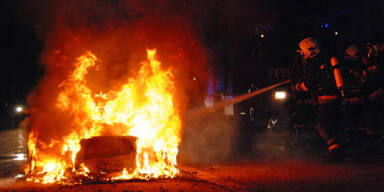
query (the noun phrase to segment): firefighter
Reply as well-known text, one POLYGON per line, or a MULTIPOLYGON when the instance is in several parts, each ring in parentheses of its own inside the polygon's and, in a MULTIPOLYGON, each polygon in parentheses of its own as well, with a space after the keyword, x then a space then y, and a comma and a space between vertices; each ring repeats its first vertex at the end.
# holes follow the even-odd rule
POLYGON ((380 130, 380 123, 382 112, 382 108, 384 105, 384 74, 383 53, 383 49, 381 46, 372 44, 367 44, 367 50, 363 57, 362 64, 363 62, 363 96, 362 100, 363 104, 363 111, 368 130, 366 134, 367 139, 367 152, 371 152, 375 151, 376 147, 376 143, 378 139, 380 130))
POLYGON ((340 76, 340 72, 338 68, 338 60, 334 57, 330 58, 326 56, 322 50, 318 41, 312 37, 308 37, 300 42, 299 46, 303 55, 304 69, 302 76, 300 77, 295 86, 296 91, 301 92, 307 92, 312 96, 317 116, 316 128, 319 134, 326 142, 328 146, 328 156, 327 160, 331 162, 336 161, 342 161, 344 158, 344 151, 340 143, 340 133, 343 128, 340 124, 340 115, 341 97, 343 85, 340 76))
POLYGON ((355 45, 350 45, 345 51, 345 55, 341 65, 341 69, 343 77, 344 89, 344 106, 346 113, 346 122, 350 123, 352 127, 357 127, 361 125, 363 121, 361 117, 362 107, 362 86, 364 83, 365 79, 363 76, 362 53, 360 49, 355 45))

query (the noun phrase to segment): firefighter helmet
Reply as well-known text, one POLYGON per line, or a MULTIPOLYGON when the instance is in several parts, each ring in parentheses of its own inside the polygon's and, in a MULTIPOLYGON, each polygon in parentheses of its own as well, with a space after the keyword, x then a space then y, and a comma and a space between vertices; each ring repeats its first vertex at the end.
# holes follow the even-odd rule
POLYGON ((317 55, 320 51, 320 45, 317 39, 311 38, 313 37, 310 37, 306 38, 299 43, 299 46, 303 55, 304 59, 312 58, 313 57, 317 55))
POLYGON ((351 59, 353 60, 357 60, 360 54, 360 51, 358 47, 354 45, 350 45, 345 51, 346 57, 351 59))

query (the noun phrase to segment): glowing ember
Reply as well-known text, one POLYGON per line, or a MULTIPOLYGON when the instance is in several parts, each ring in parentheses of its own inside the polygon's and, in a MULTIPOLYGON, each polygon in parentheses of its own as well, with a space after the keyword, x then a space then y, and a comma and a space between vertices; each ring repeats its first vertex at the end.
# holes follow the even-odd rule
POLYGON ((117 90, 110 90, 104 93, 95 93, 87 84, 86 77, 91 68, 96 68, 99 59, 89 51, 79 57, 75 63, 75 68, 59 86, 60 91, 57 96, 56 109, 70 115, 68 126, 74 127, 69 134, 59 139, 52 139, 51 143, 45 143, 40 140, 38 131, 32 129, 28 141, 30 164, 26 171, 29 181, 44 183, 73 183, 75 176, 89 177, 90 172, 85 163, 75 168, 77 153, 81 150, 80 140, 102 135, 106 130, 113 128, 113 135, 130 136, 137 136, 136 148, 137 152, 135 170, 129 172, 125 169, 121 170, 121 176, 104 178, 108 180, 139 178, 145 179, 163 177, 174 177, 178 172, 176 158, 180 141, 180 132, 181 124, 178 110, 174 107, 173 92, 172 72, 161 69, 159 61, 155 58, 157 50, 147 50, 147 61, 141 63, 141 68, 136 77, 129 79, 117 90))

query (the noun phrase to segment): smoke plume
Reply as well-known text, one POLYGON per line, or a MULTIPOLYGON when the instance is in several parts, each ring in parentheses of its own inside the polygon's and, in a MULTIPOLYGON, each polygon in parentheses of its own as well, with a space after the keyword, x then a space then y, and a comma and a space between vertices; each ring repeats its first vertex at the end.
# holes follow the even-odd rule
POLYGON ((135 76, 140 66, 140 62, 146 59, 146 49, 157 48, 157 58, 162 62, 162 67, 171 69, 176 85, 176 104, 182 114, 192 101, 202 99, 207 77, 206 54, 199 35, 190 21, 190 16, 180 1, 170 0, 143 1, 107 0, 88 0, 84 1, 70 0, 62 1, 38 0, 36 1, 24 1, 19 12, 24 21, 33 25, 40 40, 44 42, 44 49, 41 55, 41 62, 45 69, 45 73, 39 83, 38 88, 31 93, 28 98, 29 117, 29 126, 31 130, 37 133, 39 141, 37 147, 44 148, 53 141, 68 135, 71 131, 71 116, 55 108, 56 99, 61 90, 60 84, 73 69, 76 58, 88 51, 90 51, 98 57, 98 66, 90 71, 87 77, 88 86, 95 93, 117 89, 128 79, 135 76), (197 82, 191 79, 198 76, 197 82))

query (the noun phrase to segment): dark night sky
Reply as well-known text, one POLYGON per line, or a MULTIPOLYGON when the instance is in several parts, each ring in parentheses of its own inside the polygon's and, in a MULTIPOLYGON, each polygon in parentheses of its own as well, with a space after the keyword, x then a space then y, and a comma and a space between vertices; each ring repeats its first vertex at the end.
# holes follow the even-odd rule
POLYGON ((33 27, 22 21, 20 19, 16 13, 16 4, 6 1, 2 1, 2 8, 0 17, 2 25, 1 52, 2 69, 0 73, 0 92, 1 90, 0 98, 0 102, 5 103, 5 102, 15 104, 13 103, 24 102, 25 98, 29 91, 31 91, 36 84, 42 73, 42 69, 38 64, 39 57, 42 47, 42 42, 38 40, 36 35, 35 35, 33 27))
MULTIPOLYGON (((225 63, 228 58, 220 56, 227 55, 232 62, 223 65, 233 65, 233 61, 242 58, 244 69, 258 70, 259 65, 252 65, 259 50, 259 43, 265 55, 263 63, 281 63, 288 62, 293 56, 299 40, 309 35, 314 35, 327 40, 331 40, 330 34, 337 30, 341 31, 341 34, 346 34, 343 39, 338 39, 342 44, 352 39, 363 41, 381 38, 383 19, 382 9, 384 4, 380 1, 360 1, 354 0, 350 1, 344 0, 307 1, 301 0, 297 1, 261 0, 257 1, 247 0, 229 1, 209 0, 185 0, 186 7, 180 8, 195 11, 195 24, 201 28, 206 46, 211 50, 218 49, 220 60, 216 61, 225 63), (320 28, 321 23, 329 23, 329 28, 325 30, 320 28), (266 38, 262 40, 257 39, 259 34, 266 32, 266 38), (261 31, 255 32, 256 26, 261 31), (267 32, 264 27, 268 26, 267 32), (233 54, 228 56, 227 52, 233 54), (356 25, 361 27, 352 27, 356 25)), ((0 102, 21 102, 25 101, 26 96, 36 85, 44 70, 39 64, 39 56, 43 48, 43 41, 36 35, 33 25, 18 14, 20 1, 4 0, 1 4, 0 18, 2 26, 1 53, 2 70, 0 76, 0 102)), ((163 0, 171 4, 173 0, 163 0)), ((238 73, 242 73, 240 68, 238 73)))

